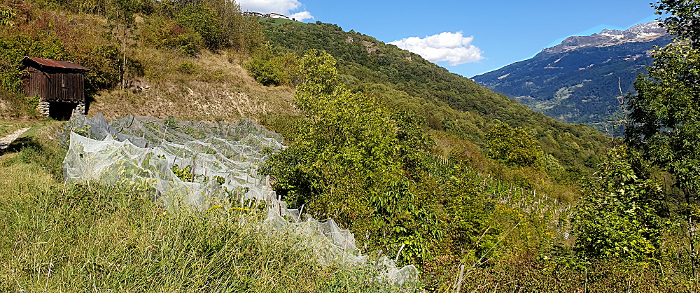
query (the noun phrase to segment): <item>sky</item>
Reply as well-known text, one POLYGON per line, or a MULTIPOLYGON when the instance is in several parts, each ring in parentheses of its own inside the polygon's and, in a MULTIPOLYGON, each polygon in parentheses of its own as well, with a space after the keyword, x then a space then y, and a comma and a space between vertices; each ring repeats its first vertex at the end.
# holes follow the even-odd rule
POLYGON ((625 29, 635 24, 654 20, 656 16, 648 1, 630 0, 545 1, 539 0, 443 1, 439 0, 427 1, 404 0, 400 1, 362 0, 346 1, 322 0, 236 0, 244 11, 252 11, 265 13, 276 12, 307 22, 319 21, 338 25, 346 31, 353 30, 376 38, 380 41, 393 44, 418 54, 454 73, 469 77, 492 71, 514 62, 530 58, 545 48, 553 46, 572 35, 587 35, 600 32, 603 28, 614 29, 625 29))

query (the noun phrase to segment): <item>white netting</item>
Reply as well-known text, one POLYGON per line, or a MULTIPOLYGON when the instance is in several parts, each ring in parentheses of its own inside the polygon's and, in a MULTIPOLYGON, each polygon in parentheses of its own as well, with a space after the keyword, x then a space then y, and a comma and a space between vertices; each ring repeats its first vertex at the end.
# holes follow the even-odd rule
MULTIPOLYGON (((244 119, 235 124, 178 121, 171 117, 164 119, 128 116, 108 123, 101 114, 88 118, 75 111, 71 119, 57 136, 68 149, 64 163, 64 178, 69 182, 100 182, 106 184, 120 184, 135 189, 150 191, 170 209, 175 209, 183 204, 204 210, 223 202, 235 207, 246 208, 264 203, 268 212, 263 225, 271 229, 289 231, 308 239, 307 244, 314 252, 319 262, 325 264, 341 263, 348 264, 364 263, 368 260, 357 247, 352 233, 339 227, 332 219, 320 222, 308 216, 302 216, 299 210, 287 208, 286 202, 280 200, 270 186, 268 178, 258 175, 257 170, 269 154, 280 151, 283 147, 281 136, 269 131, 250 120, 244 119)), ((418 280, 418 271, 412 264, 399 270, 391 259, 381 258, 374 263, 384 279, 401 284, 418 280)))
POLYGON ((198 122, 182 122, 171 119, 161 120, 149 117, 128 116, 108 124, 100 114, 90 119, 78 114, 69 121, 63 134, 58 136, 63 140, 70 138, 69 149, 64 162, 64 178, 69 181, 97 181, 109 184, 125 184, 134 188, 153 190, 170 206, 181 202, 203 209, 208 208, 211 200, 227 199, 242 202, 246 200, 266 200, 275 196, 265 177, 258 176, 257 169, 267 157, 265 153, 277 152, 282 148, 282 138, 249 120, 241 120, 236 124, 221 123, 214 125, 198 122), (180 179, 175 173, 178 169, 190 178, 180 179))

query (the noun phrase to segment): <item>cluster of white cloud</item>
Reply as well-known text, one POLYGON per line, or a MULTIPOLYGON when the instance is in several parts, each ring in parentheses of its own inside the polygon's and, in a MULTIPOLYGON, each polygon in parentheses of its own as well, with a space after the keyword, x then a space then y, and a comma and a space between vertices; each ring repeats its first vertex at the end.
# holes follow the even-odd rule
POLYGON ((302 5, 299 1, 295 0, 238 0, 237 2, 243 11, 248 11, 264 13, 278 13, 286 15, 299 21, 302 21, 308 19, 315 19, 308 11, 297 12, 290 15, 291 12, 299 9, 302 5))
POLYGON ((303 12, 298 12, 291 15, 290 17, 297 20, 298 21, 302 21, 308 19, 314 19, 310 12, 306 11, 301 11, 303 12))
POLYGON ((471 44, 473 37, 464 37, 462 32, 453 33, 449 32, 444 32, 439 34, 425 37, 426 38, 411 37, 389 43, 404 49, 417 54, 430 61, 435 63, 440 62, 447 61, 450 66, 454 66, 466 63, 475 62, 483 59, 482 52, 479 48, 471 44))

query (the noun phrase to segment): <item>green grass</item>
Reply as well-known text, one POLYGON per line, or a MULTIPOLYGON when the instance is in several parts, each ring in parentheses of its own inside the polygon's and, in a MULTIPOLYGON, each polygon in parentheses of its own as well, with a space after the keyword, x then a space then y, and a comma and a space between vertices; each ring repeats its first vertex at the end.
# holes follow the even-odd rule
POLYGON ((289 23, 296 23, 305 24, 302 22, 300 22, 292 20, 282 19, 264 18, 260 18, 259 21, 261 23, 268 23, 273 25, 274 26, 278 26, 283 25, 289 23))
POLYGON ((138 194, 115 186, 85 185, 66 185, 62 183, 61 164, 65 151, 45 133, 57 130, 59 123, 35 130, 24 142, 14 144, 0 160, 0 225, 0 292, 75 292, 90 291, 147 292, 199 291, 210 292, 383 292, 396 290, 378 281, 375 270, 366 266, 323 266, 316 262, 313 252, 299 235, 262 229, 259 224, 262 214, 242 214, 219 209, 205 213, 185 210, 166 212, 150 194, 138 194))
POLYGON ((24 123, 7 121, 0 120, 0 138, 13 133, 15 131, 20 129, 24 127, 24 123))

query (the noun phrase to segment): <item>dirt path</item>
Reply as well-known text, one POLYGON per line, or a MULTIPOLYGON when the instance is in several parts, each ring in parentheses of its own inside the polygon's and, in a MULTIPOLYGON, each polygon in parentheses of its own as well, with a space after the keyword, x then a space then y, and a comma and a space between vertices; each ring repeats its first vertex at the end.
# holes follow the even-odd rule
POLYGON ((2 138, 0 138, 0 154, 1 156, 4 152, 9 146, 13 141, 30 129, 29 127, 21 129, 20 129, 2 138))

